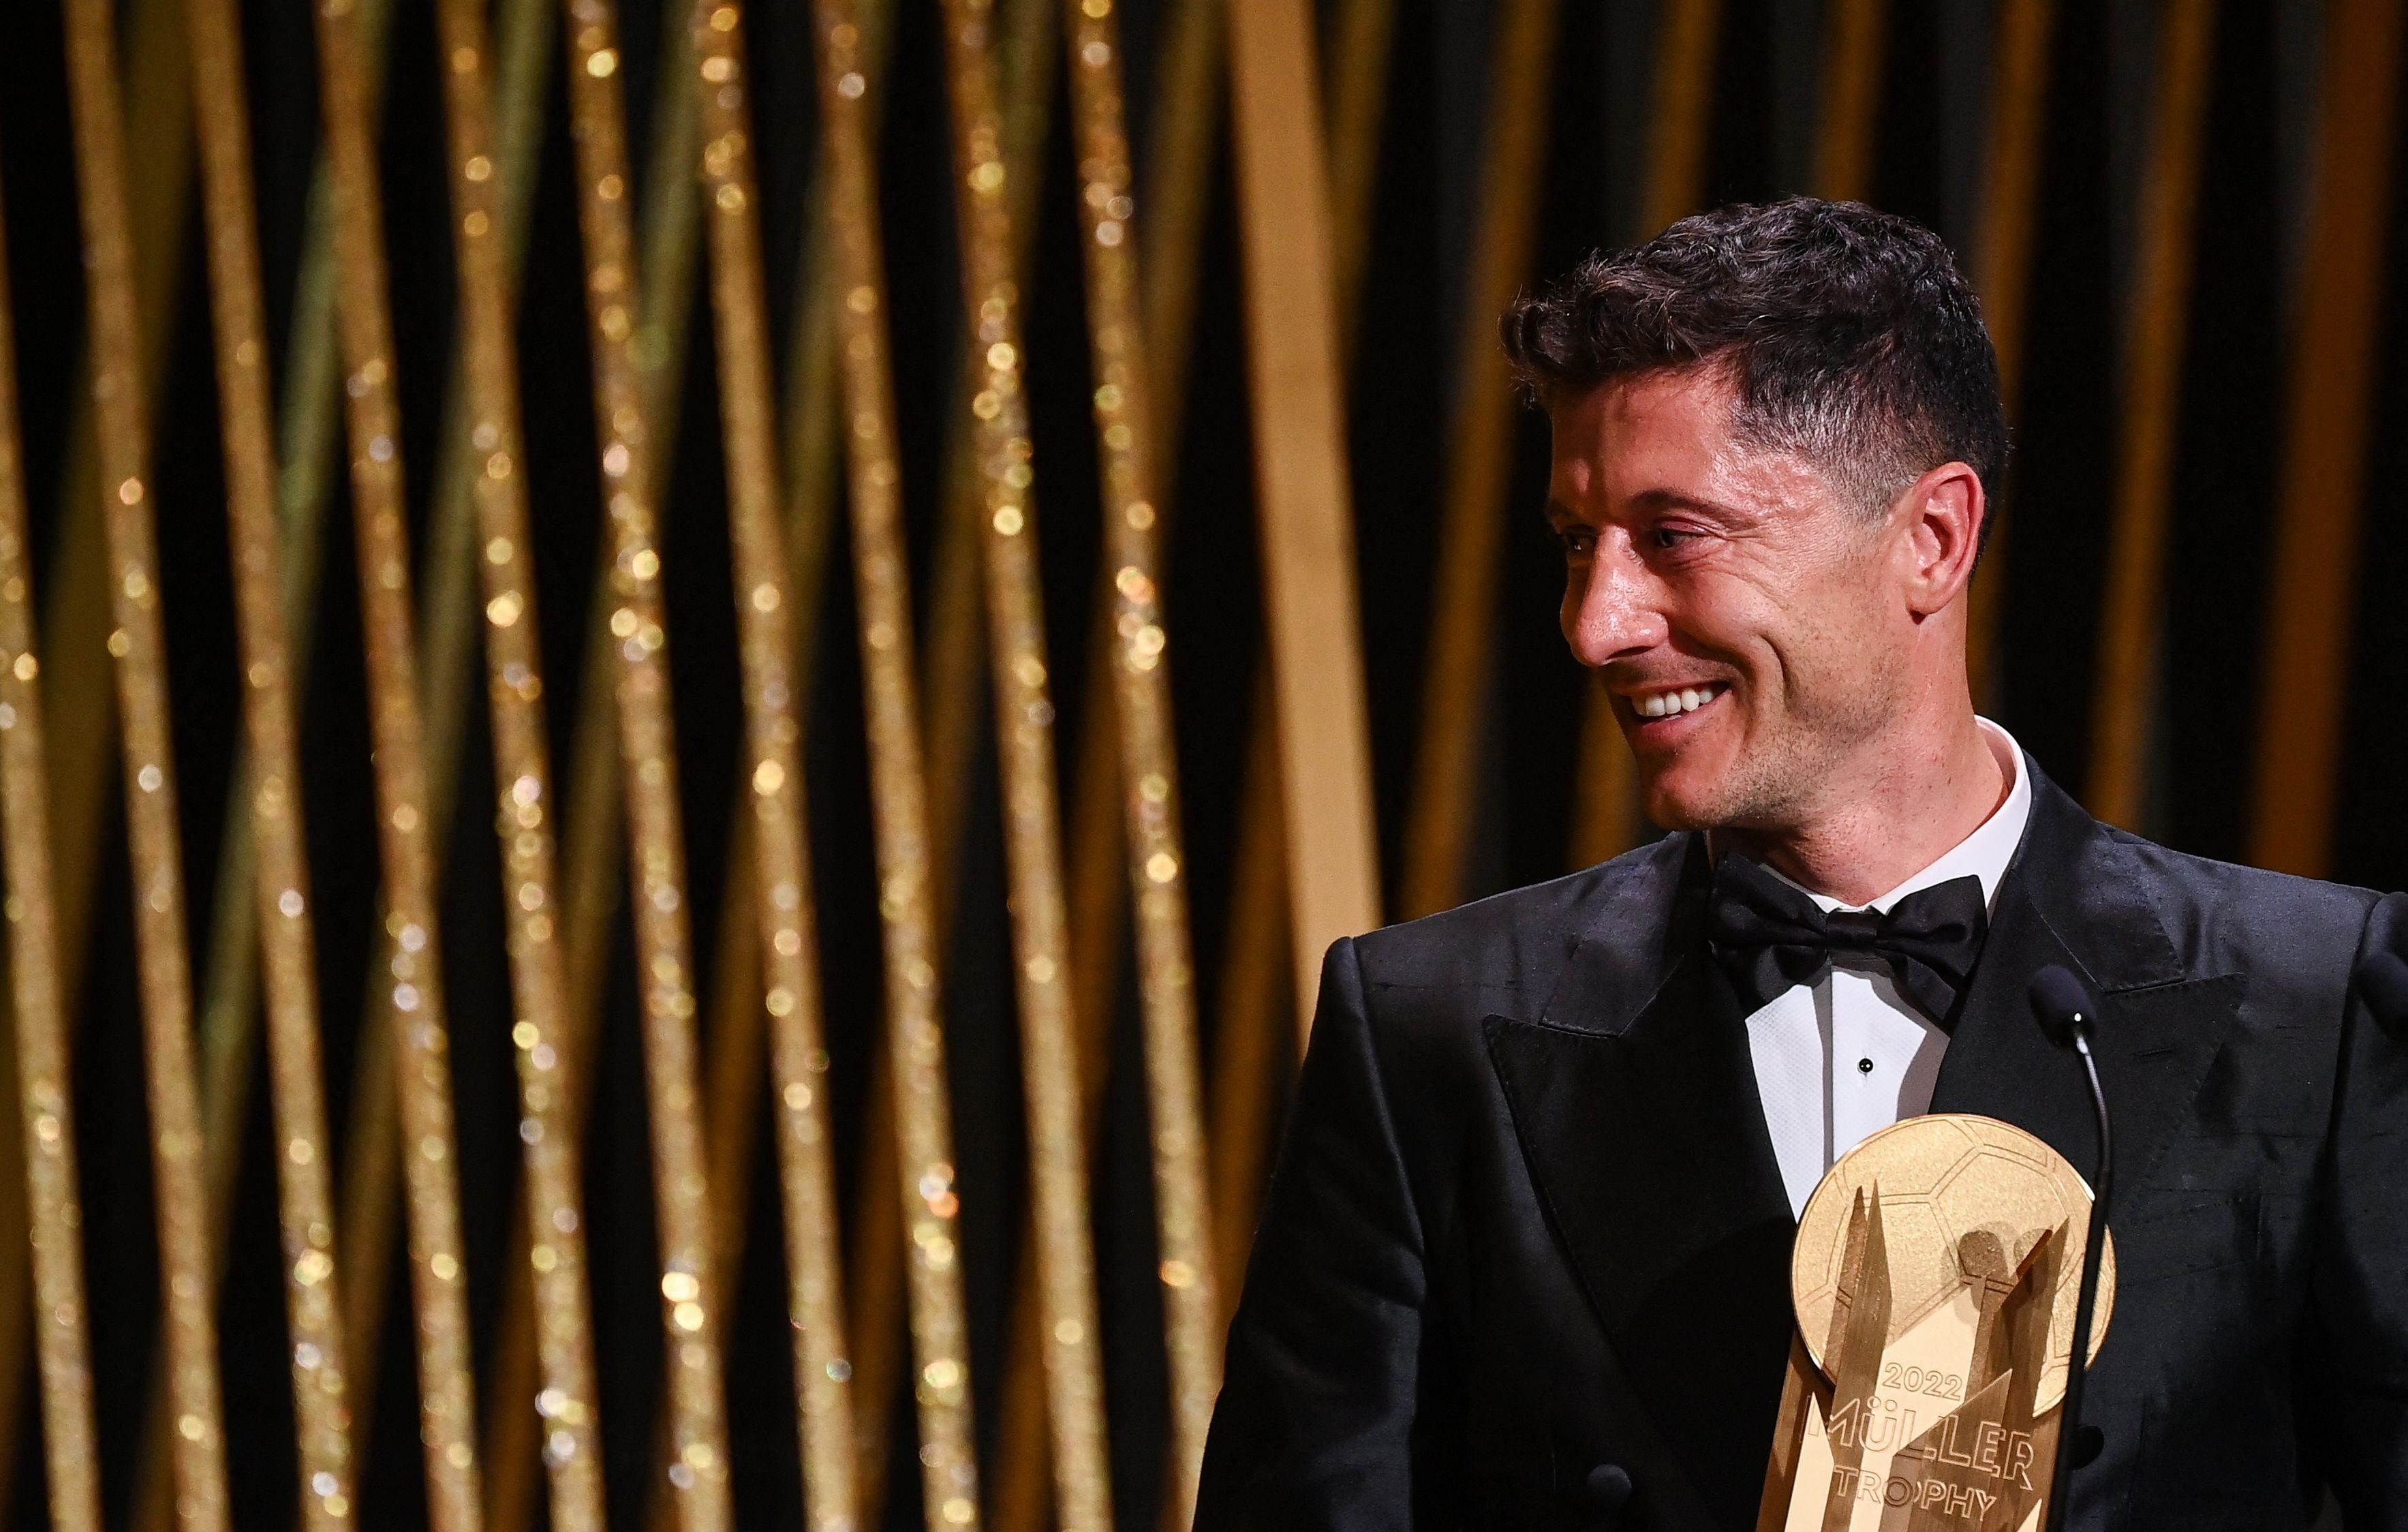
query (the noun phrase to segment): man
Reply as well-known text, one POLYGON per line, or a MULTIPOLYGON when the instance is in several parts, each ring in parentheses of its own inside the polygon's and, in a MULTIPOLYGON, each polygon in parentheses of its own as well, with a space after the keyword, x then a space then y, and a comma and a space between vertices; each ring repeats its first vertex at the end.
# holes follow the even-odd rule
POLYGON ((1742 1532, 1755 1525, 1793 1321, 1786 1269, 1797 1213, 1826 1167, 1872 1130, 1926 1110, 1982 1113, 2026 1126, 2086 1170, 2097 1147, 2080 1067, 2045 1040, 2024 998, 2037 969, 2067 965, 2100 996, 2100 1068, 2115 1117, 2117 1299, 2083 1414, 2099 1451, 2072 1482, 2075 1528, 2294 1529, 2330 1486, 2354 1529, 2408 1527, 2408 1039, 2386 1037, 2349 990, 2358 956, 2408 939, 2408 901, 2189 858, 2094 822, 1971 708, 1966 671, 1967 594, 2008 447, 1992 351, 1971 292, 1928 231, 1862 207, 1798 200, 1697 216, 1636 250, 1590 260, 1504 316, 1505 346, 1554 428, 1548 516, 1566 555, 1563 632, 1612 700, 1661 842, 1569 878, 1337 944, 1328 954, 1311 1048, 1233 1330, 1197 1514, 1202 1529, 1596 1528, 1742 1532))

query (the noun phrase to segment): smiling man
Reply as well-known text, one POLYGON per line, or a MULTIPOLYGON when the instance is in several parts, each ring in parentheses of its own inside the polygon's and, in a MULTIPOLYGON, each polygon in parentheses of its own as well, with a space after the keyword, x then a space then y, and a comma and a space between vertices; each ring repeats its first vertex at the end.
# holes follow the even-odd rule
POLYGON ((1504 316, 1504 345, 1554 431, 1547 517, 1565 551, 1564 636, 1612 700, 1661 841, 1571 877, 1336 944, 1326 960, 1312 1040, 1232 1332, 1197 1518, 1202 1529, 1604 1528, 1737 1532, 1755 1527, 1792 1324, 1786 1272, 1797 1212, 1832 1161, 1881 1126, 1929 1110, 1975 1112, 2024 1125, 2084 1167, 2097 1154, 2084 1083, 2029 1019, 2025 987, 2048 964, 2071 966, 2100 998, 2100 1068, 2116 1113, 2118 1300, 2084 1411, 2096 1457, 2075 1474, 2071 1527, 2273 1531, 2302 1526, 2329 1485, 2350 1528, 2408 1528, 2408 1047, 2368 1019, 2349 979, 2364 953, 2408 943, 2408 901, 2184 857, 2091 820, 1971 705, 1965 660, 1968 598, 2008 447, 1994 358, 1975 298, 1935 236, 1868 208, 1799 200, 1701 214, 1636 249, 1588 260, 1504 316))

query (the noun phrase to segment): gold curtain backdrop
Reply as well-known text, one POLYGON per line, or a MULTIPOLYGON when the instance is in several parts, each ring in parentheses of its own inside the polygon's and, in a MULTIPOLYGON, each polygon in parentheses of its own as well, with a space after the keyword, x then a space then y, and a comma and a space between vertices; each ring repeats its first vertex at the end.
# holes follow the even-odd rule
POLYGON ((2408 0, 23 0, 0 13, 0 852, 6 885, 0 1239, 0 1513, 22 1528, 1004 1528, 1185 1525, 1245 1252, 1329 940, 1591 863, 1647 839, 1618 736, 1554 627, 1561 563, 1541 523, 1546 426, 1513 400, 1494 318, 1534 279, 1714 202, 1806 192, 1908 212, 1953 244, 1986 306, 2018 446, 1973 602, 1980 700, 2098 814, 2187 850, 2387 888, 2408 881, 2408 651, 2393 605, 2407 575, 2408 289, 2399 147, 2408 0))

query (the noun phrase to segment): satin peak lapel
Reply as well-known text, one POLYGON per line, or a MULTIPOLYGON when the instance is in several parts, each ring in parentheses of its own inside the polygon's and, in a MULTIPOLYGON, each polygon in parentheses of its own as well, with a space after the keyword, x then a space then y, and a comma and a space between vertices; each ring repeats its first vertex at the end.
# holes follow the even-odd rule
POLYGON ((2082 976, 2100 1003, 2095 1054, 2115 1131, 2117 1181, 2127 1188, 2140 1185, 2188 1115, 2234 1022, 2243 988, 2239 975, 2186 973, 2147 893, 2139 863, 2116 834, 2098 823, 2043 777, 2036 780, 2031 825, 1998 895, 1992 925, 1961 1019, 1936 1082, 1932 1110, 1977 1113, 2013 1123, 2047 1140, 2087 1179, 2095 1172, 2098 1137, 2080 1061, 2048 1042, 2028 1009, 2026 989, 2041 967, 2058 963, 2082 976))
POLYGON ((1596 914, 1539 1023, 1491 1015, 1484 1035, 1526 1160, 1555 1235, 1590 1299, 1642 1406, 1709 1500, 1734 1450, 1756 1455, 1769 1434, 1791 1324, 1786 1266, 1795 1228, 1759 1106, 1741 1017, 1694 947, 1705 862, 1694 838, 1675 837, 1596 914))

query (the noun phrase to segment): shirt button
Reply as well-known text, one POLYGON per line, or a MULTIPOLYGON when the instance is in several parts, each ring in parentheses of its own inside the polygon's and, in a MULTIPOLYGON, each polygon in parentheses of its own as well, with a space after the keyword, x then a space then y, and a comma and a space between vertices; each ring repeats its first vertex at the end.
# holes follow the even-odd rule
POLYGON ((1869 1074, 1872 1072, 1875 1067, 1873 1061, 1868 1057, 1859 1059, 1857 1066, 1858 1071, 1862 1074, 1869 1074))

